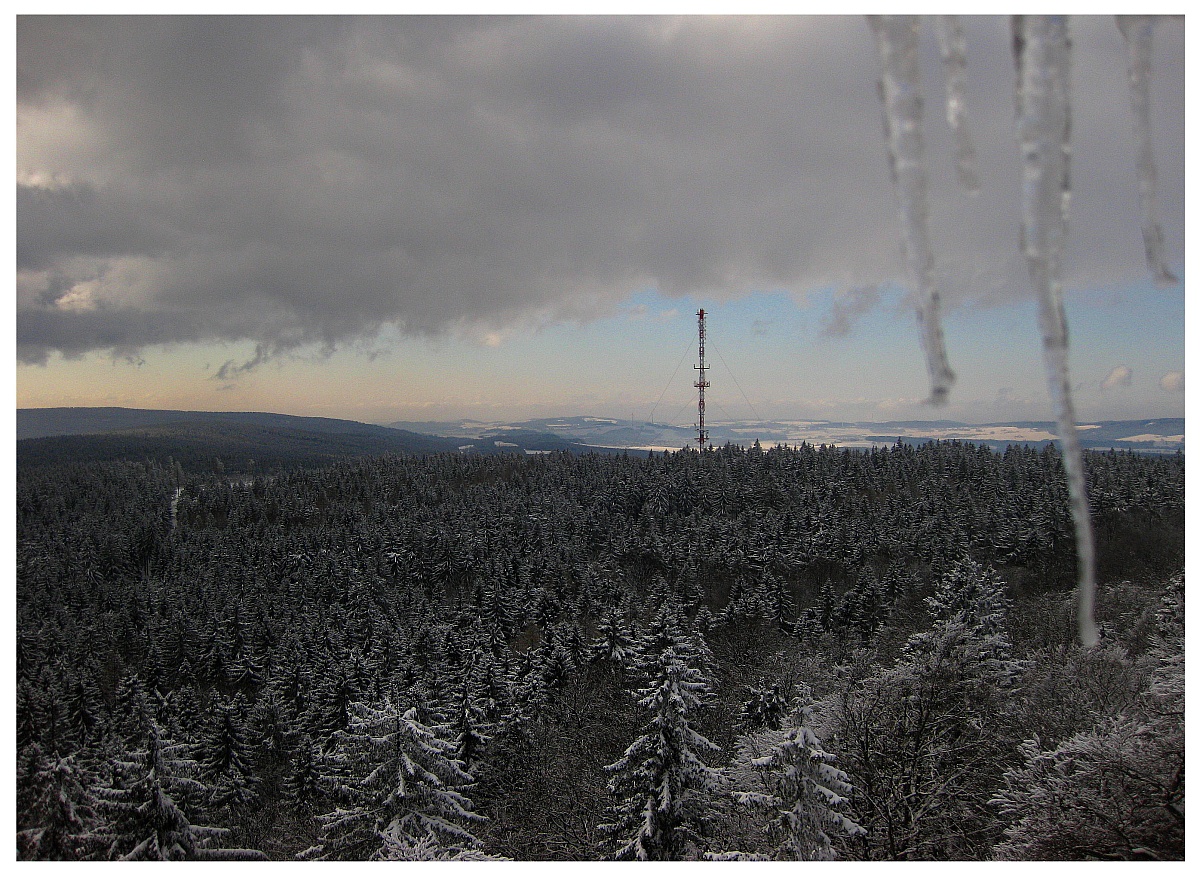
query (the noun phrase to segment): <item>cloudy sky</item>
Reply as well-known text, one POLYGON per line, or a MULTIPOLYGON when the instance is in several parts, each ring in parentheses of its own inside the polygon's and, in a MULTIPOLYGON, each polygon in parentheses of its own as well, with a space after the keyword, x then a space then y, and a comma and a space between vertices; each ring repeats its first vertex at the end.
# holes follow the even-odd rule
MULTIPOLYGON (((947 406, 932 408, 875 91, 881 69, 869 27, 861 17, 19 18, 16 27, 16 345, 18 406, 100 405, 277 411, 374 421, 588 414, 689 422, 696 308, 708 309, 715 418, 1050 420, 1034 303, 1019 248, 1020 162, 1013 131, 1014 75, 1007 19, 967 18, 967 119, 977 146, 981 191, 972 197, 957 187, 935 31, 928 21, 922 35, 932 233, 950 363, 959 376, 947 406)), ((1124 42, 1111 17, 1073 18, 1072 198, 1065 282, 1078 413, 1083 420, 1183 416, 1184 35, 1182 21, 1164 22, 1156 32, 1151 110, 1168 263, 1181 284, 1155 288, 1145 263, 1124 42)))

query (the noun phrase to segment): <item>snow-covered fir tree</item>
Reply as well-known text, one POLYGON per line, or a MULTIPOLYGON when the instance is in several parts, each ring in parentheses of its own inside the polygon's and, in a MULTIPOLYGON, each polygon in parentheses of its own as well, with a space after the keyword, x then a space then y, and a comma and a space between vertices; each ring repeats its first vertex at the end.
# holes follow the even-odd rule
POLYGON ((482 818, 471 810, 471 802, 459 791, 473 781, 454 756, 454 744, 438 736, 434 730, 421 723, 414 708, 402 711, 389 702, 379 709, 357 702, 350 707, 350 726, 338 735, 332 795, 339 807, 319 817, 322 827, 321 842, 300 854, 301 859, 340 860, 379 860, 396 845, 415 844, 432 834, 441 845, 475 847, 479 842, 465 827, 482 818))
POLYGON ((84 860, 104 842, 95 832, 98 822, 89 788, 91 778, 72 756, 61 756, 55 753, 46 754, 35 742, 19 756, 17 771, 17 852, 19 860, 84 860))
POLYGON ((285 803, 294 809, 305 811, 315 807, 326 799, 327 789, 325 784, 326 756, 320 744, 316 742, 306 733, 298 732, 287 762, 287 768, 283 777, 283 796, 285 803))
POLYGON ((295 748, 298 733, 294 726, 296 721, 294 710, 276 685, 268 685, 260 691, 250 712, 247 733, 250 749, 252 770, 261 782, 263 793, 278 794, 284 780, 288 763, 295 748))
POLYGON ((462 673, 459 687, 452 704, 452 725, 455 738, 454 757, 461 762, 463 769, 469 772, 479 760, 486 745, 492 738, 488 731, 494 726, 487 721, 485 702, 481 702, 476 684, 475 669, 477 660, 473 657, 462 673))
POLYGON ((770 818, 767 830, 778 842, 772 860, 833 860, 837 857, 829 835, 858 836, 866 831, 849 817, 848 799, 851 791, 848 774, 835 766, 835 756, 825 750, 811 727, 812 705, 807 698, 798 699, 791 717, 792 727, 784 731, 768 731, 772 745, 766 755, 756 755, 755 746, 744 737, 740 741, 735 769, 748 767, 755 771, 765 790, 735 792, 739 802, 767 813, 770 818))
POLYGON ((706 797, 720 782, 720 772, 706 764, 701 755, 717 752, 719 748, 692 727, 690 719, 710 689, 703 675, 670 645, 659 653, 657 676, 651 684, 640 690, 638 703, 652 714, 643 732, 627 749, 620 759, 604 768, 611 774, 609 789, 616 797, 610 809, 612 820, 601 827, 617 847, 613 857, 618 860, 681 860, 700 855, 699 828, 703 821, 706 797))
POLYGON ((542 642, 531 647, 513 661, 508 685, 511 698, 514 725, 537 721, 548 709, 551 697, 547 680, 553 675, 553 663, 550 658, 551 649, 542 642))
POLYGON ((741 724, 750 731, 763 730, 779 730, 788 714, 788 703, 780 686, 776 683, 767 688, 751 687, 748 698, 743 706, 740 718, 741 724))
POLYGON ((642 681, 653 680, 661 674, 661 656, 668 649, 672 649, 677 656, 706 676, 705 697, 711 691, 712 681, 708 677, 712 675, 715 660, 707 643, 702 636, 683 616, 677 604, 667 598, 658 605, 643 632, 638 635, 634 642, 634 649, 630 664, 642 681))
POLYGON ((253 751, 250 746, 248 726, 248 705, 240 691, 231 699, 219 698, 210 713, 201 737, 199 750, 202 768, 202 777, 212 788, 211 805, 215 808, 250 804, 257 799, 260 781, 253 769, 253 751))
POLYGON ((629 630, 618 607, 611 607, 602 614, 596 630, 596 638, 590 649, 591 657, 594 662, 604 663, 622 666, 628 663, 634 652, 634 648, 629 630))
POLYGON ((983 567, 968 556, 958 561, 939 577, 935 592, 925 601, 935 621, 957 621, 974 628, 984 635, 999 633, 1005 628, 1009 600, 1002 582, 994 569, 983 567))
POLYGON ((100 810, 108 822, 102 832, 110 841, 109 857, 118 860, 264 860, 266 855, 254 850, 213 847, 213 842, 229 837, 229 829, 194 824, 190 819, 189 800, 199 802, 207 793, 207 787, 195 778, 201 769, 187 747, 172 743, 162 733, 158 725, 150 722, 145 747, 114 763, 113 785, 95 790, 100 810))

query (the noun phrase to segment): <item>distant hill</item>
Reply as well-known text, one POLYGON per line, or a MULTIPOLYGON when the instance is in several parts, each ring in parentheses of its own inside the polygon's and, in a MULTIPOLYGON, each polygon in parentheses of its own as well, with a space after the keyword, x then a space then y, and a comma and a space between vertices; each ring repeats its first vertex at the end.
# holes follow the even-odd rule
POLYGON ((170 422, 159 425, 92 434, 76 434, 19 439, 16 446, 18 467, 30 467, 69 461, 156 460, 163 463, 170 457, 188 471, 213 470, 218 464, 230 472, 324 466, 348 457, 392 453, 423 454, 457 450, 453 440, 381 428, 382 433, 358 432, 341 433, 217 420, 209 421, 170 422))
POLYGON ((61 407, 18 409, 16 418, 17 440, 40 437, 105 433, 167 426, 208 424, 219 422, 240 425, 296 429, 315 433, 385 437, 396 429, 348 420, 257 412, 218 412, 136 409, 117 407, 61 407))
POLYGON ((470 441, 345 420, 266 413, 147 410, 112 408, 17 409, 17 461, 19 468, 71 461, 174 460, 188 471, 213 470, 219 465, 229 473, 330 465, 344 458, 394 453, 429 454, 446 452, 511 453, 535 453, 558 450, 599 451, 593 448, 546 433, 501 431, 470 441))

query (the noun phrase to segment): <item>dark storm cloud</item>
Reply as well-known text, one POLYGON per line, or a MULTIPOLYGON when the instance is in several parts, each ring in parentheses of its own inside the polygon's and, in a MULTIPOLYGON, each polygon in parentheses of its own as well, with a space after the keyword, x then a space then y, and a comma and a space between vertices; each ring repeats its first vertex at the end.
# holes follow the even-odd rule
MULTIPOLYGON (((262 358, 308 343, 328 348, 374 334, 387 322, 419 334, 603 314, 640 287, 729 296, 756 289, 849 288, 906 279, 875 94, 878 64, 866 24, 859 18, 20 18, 17 29, 18 153, 18 352, 21 359, 169 342, 251 339, 262 358)), ((931 33, 926 35, 933 234, 947 300, 1007 299, 1026 287, 1016 247, 1019 169, 1011 124, 1013 76, 1004 20, 969 19, 968 112, 979 148, 984 192, 972 200, 956 190, 940 107, 942 80, 931 33)), ((1078 280, 1110 283, 1144 275, 1122 44, 1112 20, 1081 19, 1077 27, 1075 191, 1069 273, 1078 280)), ((1180 264, 1182 215, 1182 27, 1160 27, 1155 117, 1169 254, 1180 264)))

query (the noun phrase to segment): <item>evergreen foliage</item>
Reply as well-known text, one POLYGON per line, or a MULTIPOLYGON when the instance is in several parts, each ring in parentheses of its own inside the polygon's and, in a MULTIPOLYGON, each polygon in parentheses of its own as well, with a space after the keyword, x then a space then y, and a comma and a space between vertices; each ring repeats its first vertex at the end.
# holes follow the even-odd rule
POLYGON ((741 717, 741 724, 750 731, 763 730, 779 730, 788 713, 788 704, 780 687, 777 683, 767 688, 751 687, 749 698, 743 706, 741 717))
POLYGON ((90 777, 79 766, 72 756, 47 755, 36 743, 24 750, 17 768, 17 852, 19 860, 76 860, 89 857, 103 842, 94 832, 97 820, 90 791, 90 777))
POLYGON ((402 712, 391 704, 378 709, 360 703, 352 706, 349 729, 338 734, 338 748, 333 757, 334 770, 332 795, 339 805, 335 810, 319 817, 323 828, 321 843, 300 854, 303 859, 338 860, 379 860, 400 847, 418 844, 432 836, 441 845, 474 848, 478 842, 464 826, 481 818, 471 810, 471 803, 459 790, 473 781, 453 756, 454 746, 421 722, 414 708, 402 712))
POLYGON ((812 719, 811 700, 799 699, 791 716, 793 725, 789 730, 767 729, 778 734, 767 755, 753 756, 753 743, 739 742, 738 764, 747 765, 756 771, 766 791, 738 791, 736 796, 740 803, 766 811, 771 818, 767 829, 779 843, 771 859, 801 861, 834 860, 837 856, 829 833, 853 837, 864 835, 865 831, 847 815, 851 790, 848 774, 834 766, 835 756, 824 750, 820 741, 809 725, 812 719))
POLYGON ((194 778, 200 767, 188 754, 188 748, 169 742, 156 723, 150 723, 145 748, 114 764, 113 786, 96 790, 100 806, 108 815, 107 834, 112 838, 108 856, 117 860, 175 861, 180 860, 265 860, 264 854, 253 850, 216 848, 210 844, 229 835, 229 829, 193 824, 187 808, 194 800, 197 808, 208 789, 194 778))
POLYGON ((614 820, 602 828, 618 846, 614 856, 615 860, 684 860, 689 854, 689 843, 699 844, 699 833, 704 813, 705 794, 712 791, 720 780, 719 771, 706 764, 700 755, 716 753, 719 748, 692 728, 689 718, 701 704, 709 689, 701 673, 670 645, 658 655, 657 680, 639 692, 638 704, 650 711, 652 717, 641 735, 630 745, 620 759, 604 768, 613 775, 608 785, 616 800, 611 810, 614 820))
POLYGON ((864 836, 826 822, 824 832, 838 858, 983 858, 1068 852, 1030 829, 1053 820, 1036 791, 1057 784, 1100 808, 1097 772, 1135 829, 1125 850, 1083 818, 1058 829, 1106 856, 1173 857, 1175 795, 1182 796, 1183 581, 1164 583, 1183 568, 1183 457, 1096 452, 1086 458, 1099 555, 1102 645, 1086 650, 1072 644, 1074 556, 1062 463, 1057 451, 1013 447, 1003 452, 948 441, 861 451, 809 446, 658 453, 652 458, 571 454, 382 456, 240 474, 155 462, 71 461, 17 467, 15 714, 20 857, 228 856, 230 842, 279 860, 361 839, 365 855, 579 860, 637 845, 643 820, 620 808, 645 801, 651 748, 689 751, 699 764, 668 768, 671 802, 660 794, 642 850, 657 856, 775 856, 786 839, 712 781, 746 731, 756 751, 740 765, 759 781, 731 789, 784 798, 749 761, 770 756, 790 729, 784 697, 803 679, 815 698, 802 748, 834 756, 851 789, 836 811, 867 828, 864 836), (370 713, 385 713, 395 726, 407 716, 432 751, 407 754, 461 800, 442 809, 451 831, 424 825, 385 788, 398 785, 400 736, 370 713), (1143 779, 1119 781, 1100 752, 1105 743, 1143 757, 1143 779), (657 699, 668 651, 678 664, 682 704, 657 699))

